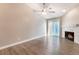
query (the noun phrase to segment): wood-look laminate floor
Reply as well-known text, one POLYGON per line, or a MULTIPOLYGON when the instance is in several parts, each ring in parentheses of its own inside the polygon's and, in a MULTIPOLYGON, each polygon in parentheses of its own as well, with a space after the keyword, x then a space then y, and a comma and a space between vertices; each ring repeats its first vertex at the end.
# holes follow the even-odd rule
POLYGON ((50 37, 45 37, 33 40, 25 43, 14 46, 1 50, 0 51, 0 55, 73 55, 71 54, 75 55, 79 54, 79 45, 72 42, 66 39, 60 39, 59 37, 55 37, 54 35, 54 37, 52 36, 50 37))

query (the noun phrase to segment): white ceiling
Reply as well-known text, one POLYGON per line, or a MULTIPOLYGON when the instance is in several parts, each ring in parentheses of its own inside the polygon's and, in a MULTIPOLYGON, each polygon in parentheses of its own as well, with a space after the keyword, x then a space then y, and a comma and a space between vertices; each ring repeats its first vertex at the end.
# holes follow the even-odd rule
MULTIPOLYGON (((66 13, 70 11, 68 10, 70 10, 79 6, 79 4, 77 3, 48 3, 47 6, 48 4, 47 10, 51 10, 56 12, 54 13, 49 13, 48 11, 46 15, 42 15, 42 16, 46 18, 50 18, 62 16, 66 13), (53 9, 50 9, 51 8, 53 9)), ((41 3, 28 3, 27 5, 29 6, 34 10, 38 11, 42 9, 41 3)), ((40 13, 41 12, 35 12, 37 13, 41 15, 40 13)))

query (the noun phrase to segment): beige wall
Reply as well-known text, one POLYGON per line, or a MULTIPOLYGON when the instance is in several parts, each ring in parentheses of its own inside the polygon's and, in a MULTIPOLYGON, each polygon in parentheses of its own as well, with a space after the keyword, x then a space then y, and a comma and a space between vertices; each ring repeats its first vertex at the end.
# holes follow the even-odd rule
POLYGON ((38 15, 34 13, 33 12, 31 8, 30 8, 25 4, 0 4, 0 47, 3 46, 17 42, 29 39, 30 38, 41 36, 45 34, 45 19, 38 15))
POLYGON ((79 27, 76 27, 76 24, 79 24, 79 7, 73 9, 65 15, 62 19, 62 37, 64 37, 65 33, 64 35, 64 31, 73 31, 75 34, 75 41, 78 42, 79 40, 79 27))

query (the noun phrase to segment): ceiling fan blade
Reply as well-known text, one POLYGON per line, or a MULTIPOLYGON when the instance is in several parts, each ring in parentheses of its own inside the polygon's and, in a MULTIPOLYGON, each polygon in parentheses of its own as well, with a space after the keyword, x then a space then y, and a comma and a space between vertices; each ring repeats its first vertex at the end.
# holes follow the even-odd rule
POLYGON ((42 12, 42 10, 32 10, 35 12, 42 12))
POLYGON ((55 11, 47 11, 50 13, 55 13, 55 11))

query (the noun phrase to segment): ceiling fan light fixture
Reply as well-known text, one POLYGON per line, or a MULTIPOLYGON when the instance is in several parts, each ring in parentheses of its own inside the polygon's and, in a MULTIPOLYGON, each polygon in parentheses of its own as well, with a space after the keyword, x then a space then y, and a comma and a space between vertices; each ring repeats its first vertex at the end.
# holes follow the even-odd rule
POLYGON ((47 10, 45 9, 43 9, 41 13, 43 14, 41 15, 47 15, 47 10))
POLYGON ((46 12, 42 12, 42 15, 47 15, 47 13, 46 12))

